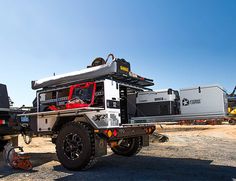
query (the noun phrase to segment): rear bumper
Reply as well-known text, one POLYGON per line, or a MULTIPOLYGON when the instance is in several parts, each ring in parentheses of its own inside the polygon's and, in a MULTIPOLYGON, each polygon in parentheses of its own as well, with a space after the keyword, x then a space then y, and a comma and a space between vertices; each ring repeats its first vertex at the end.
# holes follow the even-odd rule
POLYGON ((127 138, 143 136, 147 136, 151 134, 155 131, 156 128, 155 125, 124 125, 126 126, 117 127, 113 128, 105 129, 94 130, 94 132, 98 134, 99 136, 104 137, 109 141, 123 139, 123 138, 127 138))

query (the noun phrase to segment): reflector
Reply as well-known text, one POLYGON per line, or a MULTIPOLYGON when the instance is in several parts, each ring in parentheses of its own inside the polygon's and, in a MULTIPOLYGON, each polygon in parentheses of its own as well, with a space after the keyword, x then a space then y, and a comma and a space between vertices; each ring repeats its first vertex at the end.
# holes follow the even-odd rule
POLYGON ((6 124, 6 121, 4 120, 0 120, 0 125, 5 124, 6 124))
POLYGON ((110 137, 111 137, 113 133, 112 132, 110 129, 107 134, 109 138, 110 137))
POLYGON ((114 137, 116 137, 118 133, 116 129, 114 129, 113 134, 114 137))

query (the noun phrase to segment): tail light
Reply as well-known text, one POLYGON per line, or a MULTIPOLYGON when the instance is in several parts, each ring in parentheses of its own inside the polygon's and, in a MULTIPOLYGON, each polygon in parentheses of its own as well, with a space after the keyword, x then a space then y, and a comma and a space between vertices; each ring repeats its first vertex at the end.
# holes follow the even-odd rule
POLYGON ((1 120, 0 118, 0 125, 6 124, 6 121, 5 120, 1 120))
POLYGON ((118 133, 116 129, 114 129, 113 132, 113 136, 116 137, 118 133))
POLYGON ((116 137, 117 137, 118 133, 118 132, 115 128, 114 130, 108 129, 110 130, 104 130, 103 133, 109 137, 109 138, 113 136, 116 137))

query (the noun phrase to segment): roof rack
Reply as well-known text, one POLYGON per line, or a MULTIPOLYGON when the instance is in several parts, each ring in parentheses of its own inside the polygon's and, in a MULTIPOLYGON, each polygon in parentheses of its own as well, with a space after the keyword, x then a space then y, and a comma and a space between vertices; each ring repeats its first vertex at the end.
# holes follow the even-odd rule
POLYGON ((154 84, 152 79, 145 78, 131 72, 130 69, 130 64, 123 59, 116 59, 110 63, 105 64, 87 68, 82 70, 60 75, 50 77, 35 81, 32 81, 32 89, 37 90, 35 89, 48 88, 60 86, 88 81, 95 81, 104 78, 108 78, 136 86, 138 87, 145 88, 149 86, 153 86, 154 84))
POLYGON ((140 76, 133 76, 135 77, 128 75, 130 76, 127 76, 123 74, 116 73, 116 74, 111 75, 111 76, 114 80, 118 80, 119 81, 127 84, 131 84, 135 86, 144 88, 149 86, 153 86, 154 84, 152 79, 145 78, 140 76))

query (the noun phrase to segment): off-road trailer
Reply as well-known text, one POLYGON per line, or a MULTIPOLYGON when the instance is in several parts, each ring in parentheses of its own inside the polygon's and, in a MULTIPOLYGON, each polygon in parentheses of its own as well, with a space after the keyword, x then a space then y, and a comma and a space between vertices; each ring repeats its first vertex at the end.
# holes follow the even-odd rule
POLYGON ((61 75, 46 78, 36 81, 32 81, 32 89, 37 90, 36 95, 36 99, 33 101, 35 112, 19 115, 22 123, 27 123, 35 135, 51 135, 52 142, 56 144, 56 150, 58 158, 64 167, 70 170, 79 170, 88 168, 93 165, 94 159, 107 154, 107 145, 109 145, 115 154, 126 156, 132 156, 139 152, 142 147, 149 145, 149 135, 155 131, 155 123, 158 122, 186 120, 209 119, 224 119, 232 116, 235 120, 235 115, 230 115, 227 110, 228 106, 235 107, 235 94, 229 96, 220 86, 205 86, 188 89, 182 89, 180 92, 170 89, 162 91, 153 91, 147 87, 154 85, 153 80, 142 77, 131 72, 130 64, 123 59, 115 59, 113 56, 113 60, 110 64, 102 58, 98 58, 86 69, 61 75), (232 102, 228 105, 229 100, 232 102))
POLYGON ((99 157, 107 154, 107 145, 109 145, 115 154, 126 156, 131 156, 137 154, 143 146, 149 146, 149 135, 155 131, 155 124, 130 124, 130 118, 135 115, 136 110, 132 108, 135 104, 135 96, 139 91, 151 90, 146 87, 153 85, 153 80, 139 76, 131 72, 130 68, 130 64, 123 59, 115 59, 113 56, 113 61, 109 64, 101 58, 95 59, 91 66, 84 70, 47 78, 32 82, 32 88, 37 90, 36 97, 34 104, 37 111, 33 113, 22 114, 20 115, 22 122, 27 122, 34 133, 38 135, 50 135, 52 138, 52 142, 56 144, 56 150, 58 158, 64 167, 70 170, 77 170, 86 169, 92 166, 96 157, 99 157))

